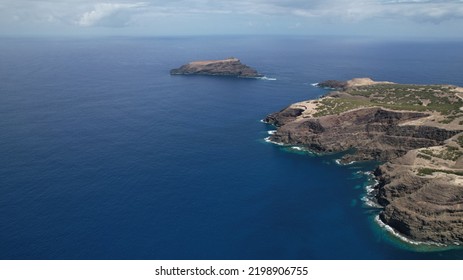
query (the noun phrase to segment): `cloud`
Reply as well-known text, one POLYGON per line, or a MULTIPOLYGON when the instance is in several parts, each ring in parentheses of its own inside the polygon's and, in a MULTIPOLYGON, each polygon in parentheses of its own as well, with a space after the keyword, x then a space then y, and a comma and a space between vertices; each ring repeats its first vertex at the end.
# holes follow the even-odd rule
POLYGON ((150 1, 152 10, 161 9, 163 13, 172 15, 173 16, 185 14, 206 14, 219 13, 237 15, 292 16, 318 19, 321 20, 360 21, 375 18, 390 19, 394 20, 399 19, 408 19, 421 22, 426 21, 438 22, 456 18, 463 19, 463 0, 315 0, 311 1, 301 0, 241 0, 229 1, 191 0, 179 0, 175 1, 150 1))
POLYGON ((99 25, 100 26, 118 27, 127 25, 131 18, 132 14, 137 12, 137 8, 145 7, 147 5, 144 3, 132 3, 134 4, 126 3, 98 3, 91 10, 86 12, 78 19, 77 24, 81 26, 87 27, 99 25))
MULTIPOLYGON (((309 1, 289 0, 287 1, 273 0, 266 1, 266 9, 264 9, 264 1, 252 1, 256 7, 261 6, 261 9, 253 9, 263 14, 269 13, 276 14, 288 14, 300 17, 323 19, 326 18, 343 21, 360 21, 368 19, 376 18, 396 20, 397 19, 409 19, 415 21, 429 21, 438 22, 458 18, 463 20, 463 0, 363 0, 331 0, 319 1, 321 0, 309 1)), ((250 1, 239 1, 237 2, 250 3, 250 1)))
POLYGON ((463 19, 463 0, 436 0, 432 1, 428 0, 397 0, 395 1, 381 1, 381 6, 379 12, 383 14, 383 17, 394 19, 401 18, 405 18, 416 21, 421 22, 431 21, 436 23, 453 19, 463 19))
POLYGON ((177 22, 185 22, 194 17, 204 22, 211 18, 220 24, 220 20, 231 22, 241 20, 256 22, 277 22, 290 21, 292 25, 296 22, 302 22, 306 19, 320 23, 341 24, 352 22, 368 22, 372 20, 380 20, 399 24, 405 21, 439 23, 449 20, 463 20, 463 0, 310 0, 197 0, 139 0, 140 2, 125 0, 101 0, 102 2, 87 0, 0 0, 0 29, 10 29, 15 26, 23 25, 36 26, 42 23, 49 25, 53 24, 63 29, 70 25, 89 28, 97 26, 110 27, 128 27, 136 25, 137 28, 150 27, 161 23, 163 19, 168 19, 172 26, 177 22))

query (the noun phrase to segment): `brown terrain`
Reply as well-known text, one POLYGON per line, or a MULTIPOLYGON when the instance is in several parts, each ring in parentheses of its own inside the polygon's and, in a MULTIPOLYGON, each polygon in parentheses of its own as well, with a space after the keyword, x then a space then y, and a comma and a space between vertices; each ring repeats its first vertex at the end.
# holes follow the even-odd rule
POLYGON ((271 114, 265 118, 266 122, 277 127, 277 131, 269 137, 271 141, 290 145, 304 146, 311 151, 319 153, 334 153, 344 151, 352 151, 341 159, 342 164, 353 161, 376 160, 384 163, 376 169, 374 173, 379 183, 375 188, 377 201, 383 208, 379 217, 382 221, 404 236, 415 241, 445 244, 463 244, 463 89, 449 85, 404 85, 387 82, 376 82, 365 77, 344 82, 330 81, 324 86, 338 89, 319 99, 300 102, 293 104, 279 112, 271 114))
POLYGON ((197 61, 191 62, 180 67, 181 68, 173 69, 170 72, 171 75, 201 75, 224 76, 229 76, 245 78, 254 78, 263 77, 263 75, 259 74, 256 70, 246 65, 241 63, 239 59, 235 58, 230 58, 222 60, 213 60, 197 61))

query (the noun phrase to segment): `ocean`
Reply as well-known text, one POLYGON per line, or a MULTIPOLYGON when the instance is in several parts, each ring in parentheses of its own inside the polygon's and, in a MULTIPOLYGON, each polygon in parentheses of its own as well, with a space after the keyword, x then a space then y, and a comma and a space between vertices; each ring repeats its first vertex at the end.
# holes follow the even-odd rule
POLYGON ((407 41, 389 41, 364 38, 287 37, 282 36, 232 36, 228 37, 100 38, 2 38, 0 44, 0 259, 463 259, 463 249, 410 245, 395 237, 374 221, 379 210, 365 205, 366 187, 373 183, 365 172, 373 170, 377 163, 360 163, 344 166, 335 164, 340 155, 318 156, 265 142, 269 130, 275 129, 259 121, 267 115, 295 102, 319 97, 327 91, 310 85, 323 80, 362 77, 405 83, 431 83, 463 85, 463 42, 407 41), (232 56, 257 69, 269 79, 249 79, 197 76, 169 76, 169 70, 193 60, 228 58, 232 56))

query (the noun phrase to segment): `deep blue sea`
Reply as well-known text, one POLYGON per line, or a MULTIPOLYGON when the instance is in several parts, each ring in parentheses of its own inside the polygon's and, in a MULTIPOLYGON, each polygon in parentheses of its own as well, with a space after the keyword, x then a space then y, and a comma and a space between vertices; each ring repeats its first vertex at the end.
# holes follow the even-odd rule
POLYGON ((267 114, 277 111, 294 102, 318 97, 326 92, 309 84, 323 80, 363 77, 406 83, 448 83, 463 86, 463 42, 408 41, 396 42, 357 38, 261 37, 231 37, 44 39, 20 39, 4 38, 0 40, 0 259, 462 259, 463 250, 438 250, 408 245, 396 239, 373 221, 377 212, 363 203, 368 177, 361 172, 374 169, 375 162, 340 167, 334 161, 339 155, 319 157, 264 142, 270 127, 260 122, 267 114), (192 60, 225 58, 235 56, 273 80, 264 80, 195 76, 170 76, 168 71, 192 60))

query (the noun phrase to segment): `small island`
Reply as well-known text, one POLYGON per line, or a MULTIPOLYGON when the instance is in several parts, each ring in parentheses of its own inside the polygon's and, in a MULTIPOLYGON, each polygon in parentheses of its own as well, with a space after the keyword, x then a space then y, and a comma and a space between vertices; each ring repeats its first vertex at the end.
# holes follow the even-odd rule
POLYGON ((377 220, 410 240, 434 244, 459 245, 463 244, 463 88, 451 85, 429 85, 399 84, 388 82, 377 82, 367 78, 360 78, 347 81, 328 81, 317 85, 337 89, 318 99, 295 103, 279 112, 268 115, 264 121, 277 127, 277 131, 270 136, 270 141, 284 144, 301 146, 310 151, 322 154, 352 151, 341 158, 340 163, 374 160, 382 163, 373 173, 378 183, 374 189, 376 201, 382 209, 377 220))
POLYGON ((201 75, 224 76, 229 76, 243 78, 259 78, 264 76, 256 71, 256 70, 244 64, 242 64, 240 60, 234 57, 221 60, 213 60, 197 61, 191 62, 180 67, 181 68, 173 69, 170 72, 171 75, 201 75))

